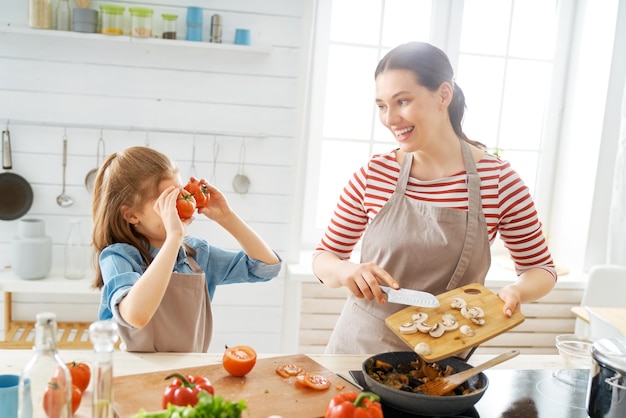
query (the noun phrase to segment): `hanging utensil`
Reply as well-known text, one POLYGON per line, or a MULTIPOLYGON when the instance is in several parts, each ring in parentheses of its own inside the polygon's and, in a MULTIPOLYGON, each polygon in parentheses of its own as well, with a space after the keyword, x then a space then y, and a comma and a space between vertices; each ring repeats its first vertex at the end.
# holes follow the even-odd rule
POLYGON ((215 136, 214 135, 213 142, 213 160, 212 173, 210 179, 210 183, 214 185, 216 185, 216 171, 217 163, 220 147, 215 136))
POLYGON ((102 160, 106 154, 105 153, 105 144, 103 138, 102 129, 100 135, 97 146, 97 166, 88 172, 85 178, 85 185, 89 193, 93 193, 94 184, 97 176, 98 171, 103 162, 102 160))
POLYGON ((197 178, 197 172, 195 164, 196 146, 196 137, 195 133, 193 137, 192 150, 192 158, 189 173, 189 177, 192 177, 197 178))
POLYGON ((10 137, 10 133, 8 123, 6 129, 2 131, 2 149, 3 169, 8 170, 0 174, 0 220, 14 220, 19 218, 26 214, 31 208, 33 201, 33 191, 31 185, 26 179, 19 175, 8 171, 12 169, 12 163, 10 137))
POLYGON ((232 184, 235 191, 240 194, 245 194, 248 192, 250 185, 250 180, 248 176, 244 174, 243 170, 245 158, 245 143, 242 138, 242 143, 240 149, 239 163, 239 167, 238 174, 234 178, 232 184))
POLYGON ((66 187, 66 177, 67 155, 67 136, 64 132, 63 143, 63 155, 62 162, 63 168, 62 189, 62 193, 58 196, 56 200, 58 205, 62 207, 68 207, 74 204, 74 199, 67 195, 65 191, 66 187))

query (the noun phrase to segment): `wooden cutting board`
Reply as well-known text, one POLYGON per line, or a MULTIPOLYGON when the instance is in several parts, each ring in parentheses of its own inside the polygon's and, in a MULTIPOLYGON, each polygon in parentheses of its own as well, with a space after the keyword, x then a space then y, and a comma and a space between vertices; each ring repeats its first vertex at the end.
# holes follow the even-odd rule
POLYGON ((147 411, 161 410, 162 394, 168 383, 164 378, 173 372, 196 375, 202 375, 208 377, 214 386, 215 394, 232 401, 245 400, 248 408, 242 415, 247 418, 266 418, 272 415, 279 415, 283 417, 314 418, 323 417, 329 402, 338 393, 348 391, 361 392, 358 388, 350 384, 304 354, 258 359, 254 369, 245 377, 234 377, 228 374, 220 364, 114 377, 114 400, 115 410, 121 418, 133 417, 142 407, 147 411), (281 363, 297 363, 308 372, 322 375, 331 381, 333 385, 327 390, 321 391, 296 386, 294 378, 283 378, 276 374, 275 369, 281 363))
POLYGON ((480 344, 521 324, 525 318, 519 310, 514 313, 511 318, 505 317, 502 312, 504 302, 495 294, 480 284, 474 283, 450 291, 437 296, 440 302, 440 306, 435 308, 428 308, 411 306, 395 313, 386 318, 386 325, 413 350, 418 343, 425 342, 430 346, 432 353, 428 355, 420 355, 425 361, 434 362, 446 358, 480 344), (428 314, 427 324, 431 325, 441 320, 442 315, 449 313, 454 314, 459 324, 459 328, 446 332, 440 337, 436 338, 424 333, 418 332, 414 334, 400 334, 399 329, 400 324, 412 321, 412 315, 421 312, 428 314), (450 306, 452 300, 457 297, 465 300, 468 306, 480 307, 484 312, 485 325, 477 325, 461 315, 459 310, 450 306), (471 337, 461 334, 459 330, 461 326, 466 324, 472 326, 476 334, 471 337))

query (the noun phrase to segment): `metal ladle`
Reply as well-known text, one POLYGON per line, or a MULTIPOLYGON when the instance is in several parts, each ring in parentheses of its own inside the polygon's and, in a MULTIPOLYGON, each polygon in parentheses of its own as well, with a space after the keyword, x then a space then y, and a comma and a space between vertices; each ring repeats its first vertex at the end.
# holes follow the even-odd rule
POLYGON ((67 136, 64 132, 63 143, 63 158, 62 162, 63 166, 62 191, 62 193, 58 196, 56 200, 58 205, 62 207, 68 207, 74 204, 74 200, 69 196, 65 193, 66 183, 66 176, 67 154, 67 136))
POLYGON ((88 172, 85 178, 85 185, 89 193, 93 193, 94 185, 97 175, 99 168, 102 164, 103 161, 101 160, 105 155, 105 144, 103 139, 102 130, 100 134, 100 139, 98 140, 97 157, 97 166, 88 172))
POLYGON ((248 192, 250 185, 250 180, 248 176, 244 174, 243 169, 245 157, 245 142, 242 140, 240 151, 239 168, 238 174, 234 178, 232 184, 235 191, 240 194, 245 194, 248 192))

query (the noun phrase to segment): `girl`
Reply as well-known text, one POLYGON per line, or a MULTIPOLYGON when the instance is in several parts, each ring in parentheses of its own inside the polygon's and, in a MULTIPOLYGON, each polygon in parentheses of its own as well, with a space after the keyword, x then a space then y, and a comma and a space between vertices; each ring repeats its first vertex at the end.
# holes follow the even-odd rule
POLYGON ((123 346, 127 351, 156 352, 207 352, 212 334, 212 317, 210 303, 218 284, 267 281, 276 276, 281 269, 281 260, 259 236, 231 210, 224 195, 216 188, 209 185, 210 203, 197 212, 213 220, 230 233, 242 247, 242 251, 228 251, 211 245, 204 239, 185 236, 186 229, 193 219, 182 221, 177 214, 176 201, 182 186, 179 172, 170 159, 156 150, 146 147, 131 147, 108 157, 100 169, 95 182, 92 211, 94 220, 93 243, 98 261, 93 286, 102 290, 99 320, 112 318, 118 323, 123 346))

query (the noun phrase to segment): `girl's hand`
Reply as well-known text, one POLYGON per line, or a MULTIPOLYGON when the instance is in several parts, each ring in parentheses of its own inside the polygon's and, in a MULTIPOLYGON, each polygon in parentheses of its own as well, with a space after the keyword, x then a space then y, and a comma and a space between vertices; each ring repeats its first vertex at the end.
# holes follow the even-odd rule
POLYGON ((192 176, 189 181, 198 181, 206 183, 208 189, 210 194, 210 198, 207 206, 198 209, 198 214, 203 214, 214 221, 218 222, 231 214, 232 210, 229 205, 226 198, 222 192, 217 188, 204 179, 198 179, 192 176))
POLYGON ((181 237, 185 236, 186 226, 193 222, 193 217, 184 221, 180 219, 176 206, 176 202, 180 191, 179 187, 171 186, 166 188, 157 199, 153 207, 155 211, 161 218, 167 236, 179 235, 181 237))

